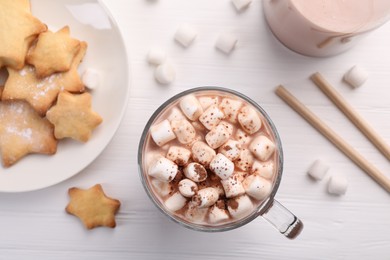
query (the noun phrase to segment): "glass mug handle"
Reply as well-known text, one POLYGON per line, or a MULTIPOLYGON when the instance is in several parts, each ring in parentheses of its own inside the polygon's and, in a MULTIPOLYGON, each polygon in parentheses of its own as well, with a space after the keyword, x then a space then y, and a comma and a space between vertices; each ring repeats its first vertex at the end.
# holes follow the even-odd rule
POLYGON ((277 200, 273 200, 270 205, 267 209, 261 216, 276 228, 281 233, 290 239, 294 239, 299 235, 303 228, 303 223, 297 217, 281 204, 277 200))

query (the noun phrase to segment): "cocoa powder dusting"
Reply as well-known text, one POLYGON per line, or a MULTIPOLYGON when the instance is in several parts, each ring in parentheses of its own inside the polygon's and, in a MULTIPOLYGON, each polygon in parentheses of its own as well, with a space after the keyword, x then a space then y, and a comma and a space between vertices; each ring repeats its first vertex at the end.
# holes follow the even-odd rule
POLYGON ((227 203, 230 208, 234 210, 235 210, 237 209, 239 205, 237 201, 234 199, 229 199, 227 203))

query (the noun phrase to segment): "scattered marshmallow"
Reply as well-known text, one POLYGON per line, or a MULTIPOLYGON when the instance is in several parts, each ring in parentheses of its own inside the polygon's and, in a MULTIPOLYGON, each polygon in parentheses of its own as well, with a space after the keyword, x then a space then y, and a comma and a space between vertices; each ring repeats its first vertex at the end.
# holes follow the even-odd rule
POLYGON ((192 95, 188 95, 184 97, 183 97, 180 102, 180 107, 185 116, 192 121, 196 121, 200 116, 203 112, 202 106, 201 105, 196 97, 192 95))
POLYGON ((226 210, 224 209, 219 208, 219 207, 215 205, 211 207, 209 214, 209 219, 210 223, 218 223, 229 219, 229 216, 226 210))
POLYGON ((180 120, 175 120, 171 121, 171 125, 172 129, 176 136, 178 140, 181 144, 186 144, 191 143, 195 140, 196 134, 196 132, 193 126, 188 120, 184 119, 180 120))
POLYGON ((160 48, 156 47, 154 47, 150 49, 147 56, 147 59, 149 63, 155 65, 159 65, 163 64, 167 57, 167 55, 165 51, 160 48))
POLYGON ((243 186, 247 195, 248 195, 255 199, 260 201, 264 199, 270 194, 272 189, 272 185, 271 182, 259 176, 255 175, 251 175, 247 177, 246 177, 244 181, 243 182, 243 186))
POLYGON ((152 138, 157 145, 161 147, 162 146, 172 140, 176 138, 175 134, 174 133, 168 120, 163 120, 163 121, 159 123, 152 126, 150 130, 150 131, 152 138))
POLYGON ((191 156, 191 151, 185 148, 178 146, 170 146, 166 156, 166 158, 174 162, 178 165, 180 166, 184 166, 187 165, 191 156))
POLYGON ((240 180, 239 176, 234 175, 232 176, 231 176, 227 179, 221 180, 221 183, 224 189, 226 198, 230 198, 235 197, 241 195, 245 193, 245 190, 240 180))
POLYGON ((179 120, 186 119, 186 118, 182 112, 181 111, 181 110, 175 107, 174 106, 171 110, 171 112, 168 117, 168 121, 179 120))
POLYGON ((212 160, 216 155, 216 153, 214 149, 213 149, 205 143, 200 141, 198 141, 194 143, 191 149, 192 151, 192 157, 194 161, 198 162, 203 165, 208 166, 212 160))
POLYGON ((248 215, 253 211, 253 204, 250 198, 246 195, 242 195, 242 196, 235 198, 232 199, 228 201, 228 209, 232 217, 238 219, 248 215))
POLYGON ((228 141, 231 136, 231 132, 229 128, 226 124, 222 124, 222 121, 221 123, 217 125, 218 126, 214 128, 206 134, 205 139, 207 143, 211 148, 216 149, 223 145, 224 143, 228 141))
POLYGON ((206 187, 208 188, 200 189, 197 193, 197 194, 192 197, 192 201, 200 208, 206 208, 211 206, 216 203, 216 202, 219 198, 218 190, 212 187, 206 187))
POLYGON ((154 74, 156 80, 160 83, 164 85, 166 85, 171 83, 174 81, 176 74, 175 70, 173 66, 170 62, 165 62, 161 64, 157 66, 157 67, 154 74))
POLYGON ((166 158, 161 156, 151 164, 148 170, 148 174, 153 177, 161 181, 168 182, 172 181, 175 177, 178 171, 178 166, 172 161, 166 158))
POLYGON ((252 173, 264 178, 271 180, 273 177, 275 173, 275 169, 274 164, 272 161, 264 162, 255 161, 252 166, 252 173))
POLYGON ((183 179, 179 182, 178 186, 179 192, 185 197, 191 197, 195 195, 198 190, 198 187, 196 183, 189 179, 183 179))
POLYGON ((232 0, 232 2, 238 12, 240 12, 247 8, 248 8, 252 1, 253 0, 232 0))
POLYGON ((183 45, 184 47, 188 47, 193 42, 197 35, 197 31, 191 26, 188 24, 183 24, 181 25, 180 25, 176 32, 174 37, 176 41, 183 45))
POLYGON ((235 127, 231 124, 227 122, 223 121, 218 124, 223 127, 227 130, 227 131, 230 137, 231 135, 232 137, 234 130, 235 127))
POLYGON ((241 146, 244 146, 250 143, 251 139, 251 138, 246 132, 241 129, 237 129, 236 134, 235 136, 237 141, 239 142, 241 146))
POLYGON ((213 129, 213 128, 219 124, 224 117, 224 113, 219 109, 217 105, 212 105, 205 110, 199 118, 199 121, 209 130, 213 129))
POLYGON ((226 179, 230 177, 233 174, 234 170, 234 163, 228 159, 224 154, 218 153, 210 163, 209 167, 211 171, 213 171, 216 175, 222 179, 226 179))
POLYGON ((207 215, 209 209, 207 208, 199 208, 195 202, 191 201, 186 205, 188 205, 184 214, 185 218, 189 221, 196 224, 197 223, 202 224, 204 221, 207 215))
POLYGON ((240 109, 242 105, 242 103, 241 101, 228 98, 225 98, 221 101, 220 108, 223 112, 225 115, 225 119, 232 123, 236 123, 237 121, 237 117, 240 109))
POLYGON ((203 109, 205 110, 212 105, 218 105, 218 97, 214 96, 215 97, 205 96, 201 96, 203 97, 199 97, 199 99, 198 99, 203 109))
POLYGON ((239 158, 240 152, 240 148, 241 146, 239 142, 231 139, 229 140, 221 146, 219 147, 218 152, 226 156, 229 160, 234 161, 239 158))
POLYGON ((195 182, 201 182, 207 179, 207 171, 204 167, 204 166, 198 163, 194 162, 191 162, 193 163, 190 163, 185 167, 183 171, 185 176, 189 179, 195 182))
POLYGON ((240 154, 238 158, 235 162, 235 166, 241 170, 246 172, 250 170, 254 162, 254 158, 251 152, 247 149, 241 149, 240 154))
POLYGON ((100 77, 99 73, 95 70, 90 68, 87 68, 82 75, 81 79, 83 84, 84 85, 89 89, 95 89, 99 87, 100 83, 100 77))
POLYGON ((345 176, 344 176, 340 174, 336 174, 338 175, 334 175, 329 179, 328 186, 328 192, 331 194, 338 195, 342 195, 346 193, 348 186, 348 181, 345 176))
POLYGON ((245 107, 242 107, 238 115, 238 119, 239 123, 243 129, 245 131, 249 134, 253 134, 257 132, 261 127, 262 126, 262 122, 256 110, 248 106, 243 106, 245 107))
POLYGON ((226 54, 230 54, 232 52, 236 45, 238 41, 237 37, 232 34, 228 33, 223 33, 218 36, 218 37, 215 44, 215 47, 226 54))
POLYGON ((249 146, 250 151, 254 154, 256 158, 262 161, 267 161, 275 151, 275 144, 267 137, 263 135, 260 135, 253 139, 249 146))
POLYGON ((309 176, 316 180, 322 180, 323 178, 326 174, 329 169, 329 166, 321 160, 317 159, 319 160, 314 161, 314 162, 310 167, 307 172, 309 176))
POLYGON ((187 201, 187 199, 178 192, 175 192, 174 194, 165 201, 165 205, 168 210, 174 212, 184 207, 187 201))
POLYGON ((164 197, 168 195, 171 191, 172 190, 171 183, 161 181, 157 179, 153 178, 151 180, 152 187, 153 186, 155 191, 162 197, 164 197))
POLYGON ((346 73, 345 74, 343 78, 345 82, 346 82, 351 86, 354 88, 357 88, 364 84, 365 82, 368 78, 368 74, 366 70, 360 66, 359 65, 355 65, 346 73))

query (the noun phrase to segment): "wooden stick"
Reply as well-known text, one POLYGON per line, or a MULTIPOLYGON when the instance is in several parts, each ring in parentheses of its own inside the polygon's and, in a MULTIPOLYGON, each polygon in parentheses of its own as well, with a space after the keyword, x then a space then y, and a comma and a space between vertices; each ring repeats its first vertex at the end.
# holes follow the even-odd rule
POLYGON ((316 129, 337 147, 341 151, 347 156, 358 166, 370 176, 374 180, 380 185, 388 192, 390 193, 390 180, 385 176, 373 165, 366 159, 357 152, 352 146, 347 143, 320 119, 305 106, 297 99, 286 89, 280 84, 275 91, 276 94, 292 108, 312 125, 316 129))
POLYGON ((311 76, 311 80, 321 89, 323 93, 327 95, 330 100, 340 109, 359 130, 368 138, 387 159, 390 160, 390 146, 386 142, 369 124, 337 91, 334 87, 331 86, 321 74, 317 72, 311 76))

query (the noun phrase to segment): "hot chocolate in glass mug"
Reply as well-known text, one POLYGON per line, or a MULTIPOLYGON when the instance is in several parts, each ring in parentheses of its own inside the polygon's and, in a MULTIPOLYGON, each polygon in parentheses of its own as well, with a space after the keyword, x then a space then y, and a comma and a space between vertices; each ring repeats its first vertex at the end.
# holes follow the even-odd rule
POLYGON ((274 198, 281 180, 283 168, 283 155, 281 141, 276 129, 268 114, 255 102, 237 91, 218 87, 200 87, 181 92, 168 100, 159 107, 147 122, 139 143, 138 160, 140 177, 146 192, 155 205, 167 216, 174 221, 193 230, 210 232, 225 231, 237 228, 250 222, 260 215, 288 238, 295 238, 303 228, 302 222, 274 198))

